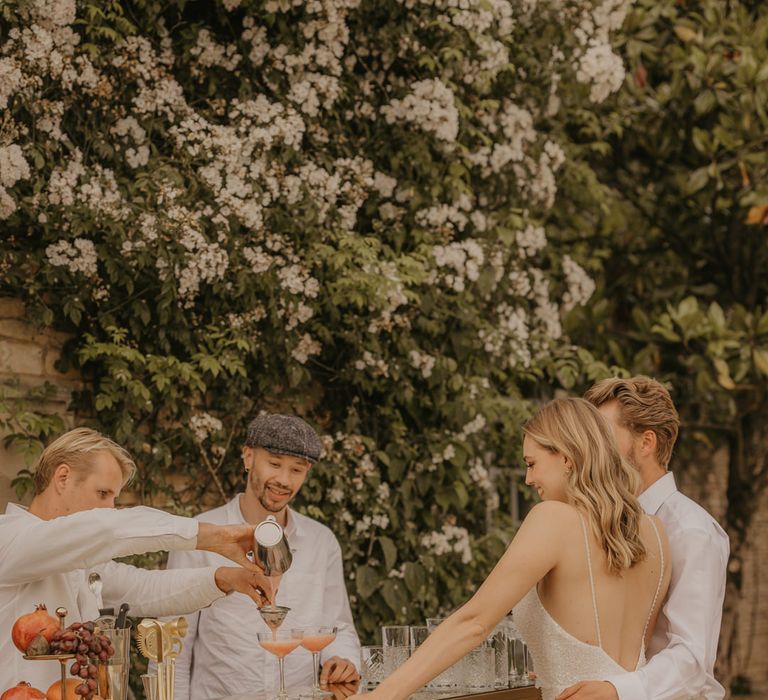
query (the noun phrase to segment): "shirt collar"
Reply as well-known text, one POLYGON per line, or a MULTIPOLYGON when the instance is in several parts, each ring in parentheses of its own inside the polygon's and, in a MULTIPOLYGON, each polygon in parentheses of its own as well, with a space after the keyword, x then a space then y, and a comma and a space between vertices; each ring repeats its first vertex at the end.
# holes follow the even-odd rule
POLYGON ((677 491, 676 483, 672 472, 668 472, 652 484, 638 496, 638 501, 645 512, 652 515, 656 513, 670 495, 677 491))
POLYGON ((8 502, 6 509, 5 514, 9 515, 16 514, 23 514, 32 517, 37 517, 30 513, 28 507, 16 503, 8 502))

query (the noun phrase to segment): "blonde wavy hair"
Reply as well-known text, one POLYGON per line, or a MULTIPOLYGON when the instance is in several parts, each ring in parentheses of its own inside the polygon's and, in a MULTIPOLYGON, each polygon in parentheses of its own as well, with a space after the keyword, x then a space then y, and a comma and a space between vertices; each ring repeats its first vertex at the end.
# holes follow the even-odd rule
POLYGON ((568 502, 586 514, 590 528, 606 554, 608 571, 617 574, 642 560, 647 553, 639 534, 639 524, 642 512, 635 495, 639 485, 639 474, 621 456, 611 429, 606 420, 590 402, 579 398, 564 398, 551 401, 543 406, 523 427, 523 434, 551 453, 565 456, 571 464, 566 490, 568 502))
POLYGON ((33 471, 33 481, 35 494, 41 494, 49 485, 57 467, 62 464, 67 464, 77 476, 78 480, 83 480, 92 467, 91 456, 94 452, 104 451, 109 452, 119 464, 123 477, 123 486, 127 483, 135 473, 136 465, 128 452, 112 440, 94 430, 87 428, 77 428, 61 435, 46 447, 41 454, 33 471))

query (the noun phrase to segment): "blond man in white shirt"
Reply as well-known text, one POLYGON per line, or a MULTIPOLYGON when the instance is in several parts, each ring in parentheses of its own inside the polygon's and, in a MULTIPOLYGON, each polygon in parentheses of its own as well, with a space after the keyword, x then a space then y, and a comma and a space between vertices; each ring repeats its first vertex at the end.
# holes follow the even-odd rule
MULTIPOLYGON (((247 479, 245 491, 223 506, 198 516, 199 521, 223 524, 257 524, 272 514, 283 527, 294 558, 291 566, 281 579, 274 602, 292 608, 280 629, 288 630, 311 625, 337 626, 336 640, 321 652, 321 682, 339 684, 357 680, 361 646, 352 619, 345 583, 340 545, 326 526, 289 508, 322 451, 320 439, 310 426, 296 416, 260 415, 251 422, 242 455, 247 479)), ((256 633, 269 631, 252 602, 244 596, 233 595, 188 618, 190 625, 182 653, 176 660, 176 700, 208 700, 212 698, 276 689, 278 660, 255 643, 256 633)), ((313 670, 310 653, 299 647, 285 658, 286 687, 291 688, 311 686, 313 670)), ((199 552, 174 552, 169 559, 169 567, 210 566, 220 563, 219 555, 199 552)))
POLYGON ((584 395, 606 416, 613 427, 621 453, 639 470, 642 483, 639 502, 647 513, 658 516, 663 523, 670 543, 672 572, 668 593, 647 650, 648 663, 637 671, 605 679, 580 683, 565 690, 556 700, 671 700, 700 698, 704 700, 722 700, 726 692, 713 673, 720 630, 729 547, 728 536, 709 513, 677 490, 673 474, 667 468, 678 433, 679 418, 668 391, 657 381, 642 375, 627 379, 605 379, 594 386, 584 395))
POLYGON ((95 431, 81 427, 60 436, 43 451, 34 472, 35 495, 28 509, 10 503, 0 521, 0 691, 25 680, 44 692, 60 676, 56 665, 26 661, 11 641, 11 629, 17 617, 33 611, 38 603, 45 604, 51 614, 58 606, 68 609, 67 622, 95 620, 103 604, 115 607, 126 601, 135 615, 148 616, 189 614, 236 590, 249 596, 260 605, 266 600, 262 592, 269 581, 245 556, 252 545, 253 527, 244 525, 217 526, 143 507, 114 509, 116 498, 136 467, 125 450, 95 431), (213 568, 172 571, 147 571, 111 561, 112 558, 153 551, 198 549, 218 553, 225 565, 213 568), (91 573, 101 576, 103 599, 98 600, 87 584, 91 573), (243 566, 230 566, 232 560, 243 566))

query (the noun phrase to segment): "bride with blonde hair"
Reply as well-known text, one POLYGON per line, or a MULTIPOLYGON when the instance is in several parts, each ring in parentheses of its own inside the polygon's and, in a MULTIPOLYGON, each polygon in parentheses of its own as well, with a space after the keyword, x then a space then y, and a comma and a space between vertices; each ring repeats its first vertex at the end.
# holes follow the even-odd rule
POLYGON ((669 546, 660 521, 643 513, 635 497, 639 484, 637 472, 622 459, 608 423, 593 405, 583 399, 569 398, 550 401, 523 426, 523 455, 526 467, 526 483, 536 489, 542 502, 532 508, 506 551, 474 596, 439 626, 415 652, 408 661, 367 695, 368 700, 407 698, 486 639, 496 625, 510 610, 532 653, 543 700, 552 700, 564 689, 581 680, 605 678, 624 671, 633 671, 645 664, 645 650, 669 583, 669 546))

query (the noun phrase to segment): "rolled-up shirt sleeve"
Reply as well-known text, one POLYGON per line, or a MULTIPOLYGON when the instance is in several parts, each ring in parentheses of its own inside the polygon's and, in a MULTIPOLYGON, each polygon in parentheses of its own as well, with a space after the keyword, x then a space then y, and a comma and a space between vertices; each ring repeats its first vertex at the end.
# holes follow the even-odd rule
POLYGON ((615 687, 621 700, 675 700, 701 697, 707 681, 707 668, 711 667, 712 643, 719 635, 724 595, 728 546, 714 534, 701 529, 687 529, 669 536, 673 565, 668 596, 657 623, 666 629, 666 646, 651 657, 647 664, 637 671, 607 678, 615 687))
POLYGON ((225 595, 217 586, 215 582, 216 567, 149 571, 116 562, 108 562, 95 568, 101 575, 104 583, 103 596, 105 606, 117 609, 122 602, 130 603, 131 615, 153 617, 187 615, 207 606, 225 595))
POLYGON ((5 538, 5 530, 0 540, 0 585, 18 585, 39 580, 47 576, 93 567, 118 557, 155 551, 181 549, 195 549, 199 524, 194 519, 171 515, 152 508, 140 506, 131 508, 119 509, 97 508, 49 520, 30 519, 23 529, 16 528, 5 538))

